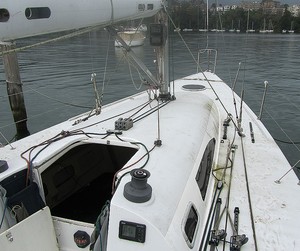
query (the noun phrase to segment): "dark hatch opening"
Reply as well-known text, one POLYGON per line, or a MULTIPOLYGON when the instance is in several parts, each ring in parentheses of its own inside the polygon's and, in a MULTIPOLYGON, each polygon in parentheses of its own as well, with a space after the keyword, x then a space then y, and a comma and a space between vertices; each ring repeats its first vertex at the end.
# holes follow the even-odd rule
POLYGON ((46 200, 46 204, 50 207, 52 215, 80 221, 94 223, 106 201, 112 199, 111 190, 113 177, 116 171, 122 168, 132 157, 136 153, 137 149, 133 148, 110 145, 92 144, 83 144, 72 149, 61 157, 41 173, 46 200))

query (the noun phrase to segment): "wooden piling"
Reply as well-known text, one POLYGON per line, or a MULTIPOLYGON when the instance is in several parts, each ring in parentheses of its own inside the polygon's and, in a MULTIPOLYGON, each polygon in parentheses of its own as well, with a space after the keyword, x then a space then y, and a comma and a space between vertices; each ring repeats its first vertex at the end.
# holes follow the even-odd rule
MULTIPOLYGON (((20 76, 18 61, 16 52, 14 52, 3 55, 3 61, 6 78, 7 92, 9 99, 11 109, 16 127, 16 139, 20 139, 25 137, 30 134, 27 128, 27 115, 25 105, 22 88, 22 84, 20 76)), ((1 43, 1 48, 3 52, 14 49, 16 44, 8 42, 10 43, 1 43)))

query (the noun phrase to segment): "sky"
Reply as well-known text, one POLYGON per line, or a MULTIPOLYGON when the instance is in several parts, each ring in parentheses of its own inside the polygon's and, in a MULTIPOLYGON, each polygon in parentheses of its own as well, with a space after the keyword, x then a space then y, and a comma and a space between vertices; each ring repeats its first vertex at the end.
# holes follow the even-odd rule
MULTIPOLYGON (((218 2, 218 3, 223 5, 228 4, 228 5, 239 4, 242 0, 213 0, 214 2, 218 2)), ((278 1, 282 4, 287 4, 291 5, 295 4, 299 5, 300 3, 300 1, 298 0, 276 0, 278 1)), ((261 2, 261 0, 256 0, 259 2, 261 2)), ((243 0, 245 1, 250 1, 248 0, 243 0)), ((249 0, 252 1, 256 1, 254 0, 249 0)), ((208 0, 210 1, 212 0, 208 0)))

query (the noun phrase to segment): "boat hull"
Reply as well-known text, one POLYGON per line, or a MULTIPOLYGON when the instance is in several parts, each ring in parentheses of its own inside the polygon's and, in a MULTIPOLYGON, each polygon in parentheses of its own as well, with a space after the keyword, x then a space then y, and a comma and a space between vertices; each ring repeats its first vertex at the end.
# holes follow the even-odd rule
POLYGON ((162 7, 160 0, 152 0, 148 1, 147 6, 143 1, 127 0, 129 1, 117 0, 87 0, 83 6, 81 0, 68 0, 64 1, 54 0, 43 1, 42 5, 34 0, 28 0, 16 3, 15 1, 3 0, 0 5, 1 16, 0 35, 0 41, 8 41, 20 38, 52 33, 95 26, 106 26, 118 22, 130 19, 144 18, 152 16, 159 11, 162 7))
MULTIPOLYGON (((123 32, 118 32, 118 34, 128 46, 133 47, 145 45, 144 44, 146 38, 143 32, 137 31, 125 31, 123 32)), ((122 47, 122 45, 116 38, 115 42, 115 46, 118 47, 122 47)))

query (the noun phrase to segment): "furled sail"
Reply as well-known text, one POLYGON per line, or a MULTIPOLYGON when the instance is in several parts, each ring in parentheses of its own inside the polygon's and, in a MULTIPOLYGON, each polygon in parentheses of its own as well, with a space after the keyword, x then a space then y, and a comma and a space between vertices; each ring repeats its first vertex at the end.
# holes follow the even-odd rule
POLYGON ((92 26, 112 24, 121 21, 149 17, 155 15, 162 7, 161 0, 84 0, 45 0, 41 1, 35 0, 25 0, 21 1, 11 0, 1 0, 0 7, 0 41, 7 41, 27 37, 56 32, 82 28, 92 26))

